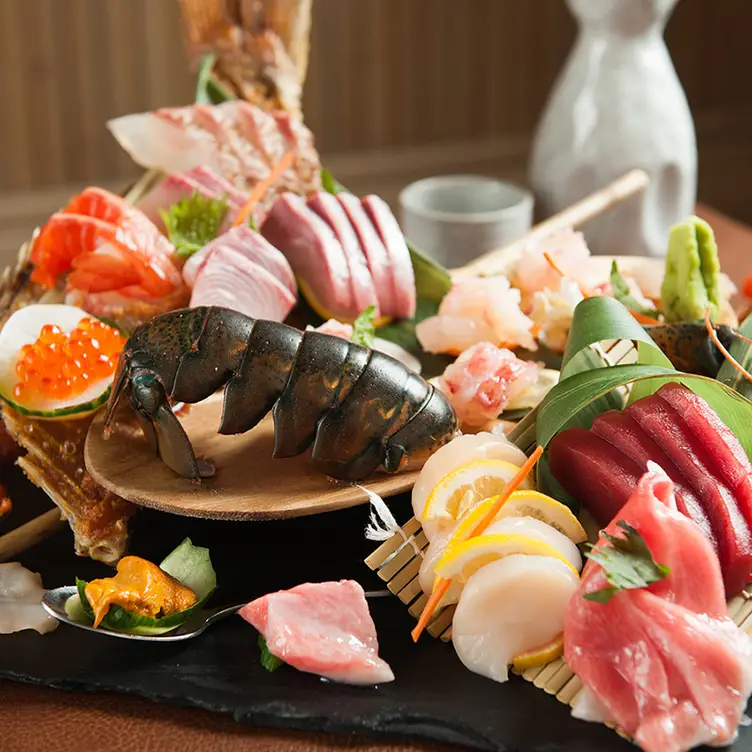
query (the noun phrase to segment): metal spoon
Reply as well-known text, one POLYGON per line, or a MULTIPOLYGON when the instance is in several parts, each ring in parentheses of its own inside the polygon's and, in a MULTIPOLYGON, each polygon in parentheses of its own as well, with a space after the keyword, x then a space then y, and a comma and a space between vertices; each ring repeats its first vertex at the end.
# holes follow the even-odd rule
MULTIPOLYGON (((48 613, 59 621, 82 629, 109 636, 124 639, 146 641, 158 641, 169 642, 189 639, 197 636, 203 632, 214 622, 234 614, 246 604, 242 603, 227 607, 210 609, 200 609, 185 622, 172 630, 163 634, 156 635, 134 634, 110 630, 100 626, 96 628, 84 622, 78 621, 70 617, 65 608, 66 603, 70 597, 77 594, 77 588, 73 586, 64 586, 46 592, 42 600, 42 606, 48 613)), ((376 598, 391 595, 390 590, 379 590, 365 592, 366 598, 376 598)))

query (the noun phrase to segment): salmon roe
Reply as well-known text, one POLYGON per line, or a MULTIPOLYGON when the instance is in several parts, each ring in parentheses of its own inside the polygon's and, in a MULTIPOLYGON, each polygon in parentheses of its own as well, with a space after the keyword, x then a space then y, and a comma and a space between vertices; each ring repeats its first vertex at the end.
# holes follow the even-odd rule
POLYGON ((40 394, 50 398, 67 399, 84 393, 90 385, 113 374, 120 354, 126 341, 117 330, 96 319, 84 318, 71 333, 64 332, 56 325, 50 324, 43 326, 36 342, 22 346, 16 366, 16 373, 19 379, 14 390, 15 397, 20 398, 33 394, 40 394))

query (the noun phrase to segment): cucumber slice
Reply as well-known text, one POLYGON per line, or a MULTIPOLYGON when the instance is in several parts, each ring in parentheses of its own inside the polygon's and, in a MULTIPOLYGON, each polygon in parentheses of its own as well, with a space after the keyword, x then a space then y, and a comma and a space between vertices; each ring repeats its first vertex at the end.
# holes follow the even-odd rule
POLYGON ((94 382, 84 393, 68 398, 60 399, 37 395, 19 400, 14 394, 14 388, 20 382, 15 370, 22 346, 36 342, 43 326, 50 324, 56 325, 64 332, 72 332, 84 318, 93 318, 90 314, 74 306, 58 304, 34 304, 15 311, 0 331, 0 397, 15 410, 24 415, 46 419, 77 418, 90 414, 105 404, 108 399, 114 375, 94 382))
MULTIPOLYGON (((195 605, 183 611, 160 618, 145 617, 128 611, 117 605, 111 606, 101 625, 109 630, 151 635, 163 634, 174 629, 182 624, 204 605, 216 588, 216 575, 212 565, 208 549, 194 546, 188 537, 159 565, 161 569, 194 592, 198 599, 195 605)), ((66 603, 66 610, 72 618, 82 621, 93 622, 94 616, 93 611, 85 593, 86 581, 77 578, 76 583, 78 594, 71 597, 66 603)))

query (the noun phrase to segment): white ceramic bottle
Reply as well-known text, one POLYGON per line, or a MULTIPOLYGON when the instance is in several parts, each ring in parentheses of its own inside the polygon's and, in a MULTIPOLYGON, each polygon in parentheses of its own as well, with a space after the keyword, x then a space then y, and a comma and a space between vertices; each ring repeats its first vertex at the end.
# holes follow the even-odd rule
POLYGON ((662 256, 666 253, 669 227, 694 212, 697 180, 697 151, 693 122, 687 101, 663 39, 663 29, 677 0, 566 0, 581 25, 578 40, 548 102, 535 138, 531 168, 531 181, 542 217, 550 216, 636 167, 647 171, 652 181, 645 193, 604 214, 583 228, 593 254, 662 256))

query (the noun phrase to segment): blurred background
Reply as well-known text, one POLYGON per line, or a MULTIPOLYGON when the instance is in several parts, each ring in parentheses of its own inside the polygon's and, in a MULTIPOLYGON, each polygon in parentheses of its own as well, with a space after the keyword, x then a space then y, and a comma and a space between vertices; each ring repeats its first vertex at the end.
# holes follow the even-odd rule
MULTIPOLYGON (((326 165, 352 190, 378 192, 394 204, 400 188, 414 179, 439 173, 470 172, 493 175, 524 182, 532 133, 552 85, 574 41, 575 24, 561 0, 314 0, 311 48, 304 111, 326 165)), ((0 264, 8 263, 35 226, 79 187, 92 183, 119 190, 140 173, 107 132, 104 121, 117 115, 192 102, 195 81, 188 67, 176 0, 0 0, 0 264)), ((699 149, 699 200, 752 224, 752 57, 749 46, 752 11, 751 0, 681 0, 667 28, 666 40, 695 117, 699 149)))

